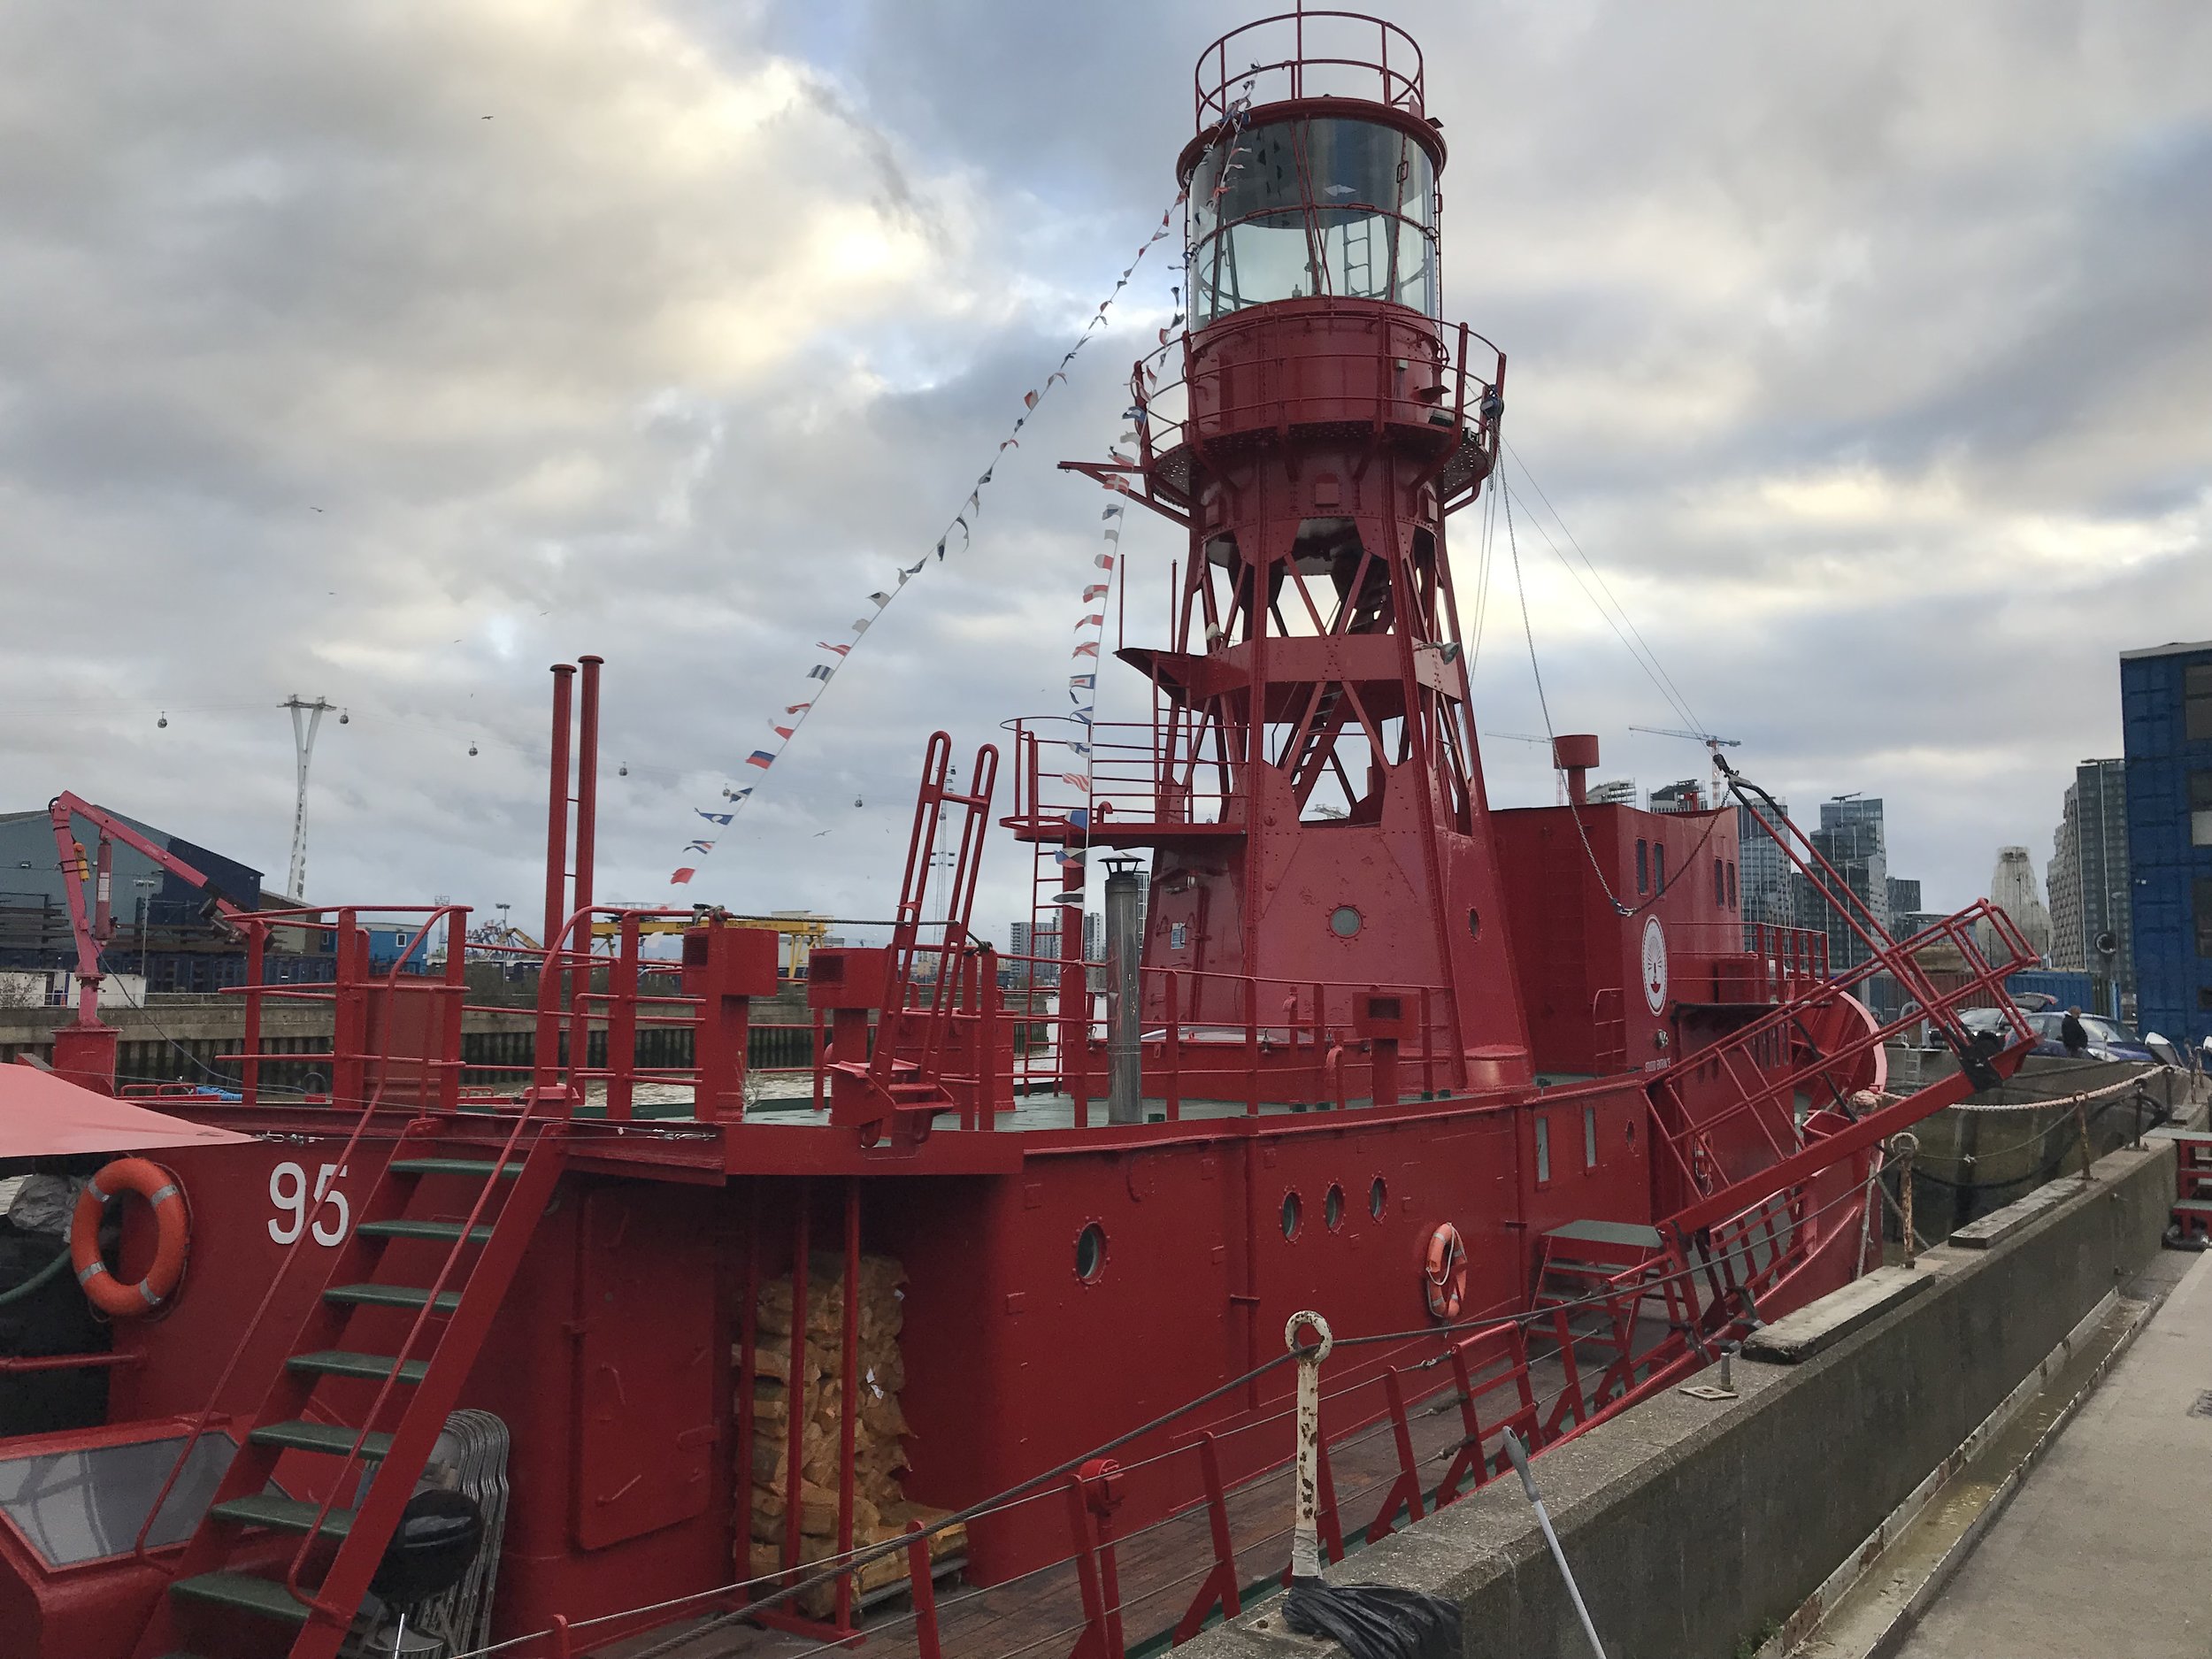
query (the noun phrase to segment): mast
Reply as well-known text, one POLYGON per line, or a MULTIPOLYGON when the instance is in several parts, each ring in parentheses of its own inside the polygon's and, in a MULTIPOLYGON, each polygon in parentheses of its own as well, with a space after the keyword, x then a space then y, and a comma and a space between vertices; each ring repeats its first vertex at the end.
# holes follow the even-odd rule
POLYGON ((1323 1032, 1349 1025, 1350 1008, 1313 1006, 1323 985, 1420 987, 1432 1043, 1461 1061, 1458 1088, 1509 1087, 1531 1081, 1527 1037, 1509 951, 1446 543, 1446 517, 1477 498, 1497 458, 1505 359, 1477 334, 1441 324, 1439 179, 1447 157, 1440 123, 1426 114, 1419 47, 1395 26, 1348 12, 1298 12, 1237 29, 1206 50, 1194 79, 1196 130, 1178 161, 1187 199, 1188 323, 1178 365, 1138 364, 1132 382, 1140 455, 1130 464, 1070 464, 1175 521, 1188 534, 1169 646, 1120 650, 1154 688, 1150 723, 1099 733, 1101 790, 1117 764, 1145 777, 1112 780, 1117 805, 1089 826, 1092 843, 1153 850, 1144 967, 1179 970, 1186 1021, 1244 1024, 1239 975, 1261 979, 1262 1018, 1323 1032))

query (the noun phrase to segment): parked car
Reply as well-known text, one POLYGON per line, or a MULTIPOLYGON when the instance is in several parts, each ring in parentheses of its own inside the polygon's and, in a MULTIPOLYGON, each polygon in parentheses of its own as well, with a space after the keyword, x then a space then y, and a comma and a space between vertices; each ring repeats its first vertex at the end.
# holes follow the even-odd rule
MULTIPOLYGON (((2088 1040, 2088 1056, 2093 1059, 2151 1064, 2157 1060, 2152 1050, 2133 1034, 2113 1020, 2085 1013, 2078 1017, 2088 1040)), ((2068 1053, 2059 1035, 2066 1016, 2063 1009, 2031 1013, 2025 1017, 2039 1039, 2030 1053, 2039 1056, 2064 1056, 2068 1053)))
MULTIPOLYGON (((2088 1039, 2088 1056, 2099 1060, 2154 1064, 2159 1057, 2140 1040, 2113 1020, 2085 1013, 2078 1017, 2088 1039)), ((2066 1013, 2062 1008, 2017 1010, 2037 1038, 2031 1055, 2064 1057, 2067 1053, 2060 1034, 2066 1013)), ((1972 1009, 1961 1011, 1961 1024, 1970 1032, 2000 1028, 2007 1023, 2004 1011, 1995 1009, 1972 1009)))

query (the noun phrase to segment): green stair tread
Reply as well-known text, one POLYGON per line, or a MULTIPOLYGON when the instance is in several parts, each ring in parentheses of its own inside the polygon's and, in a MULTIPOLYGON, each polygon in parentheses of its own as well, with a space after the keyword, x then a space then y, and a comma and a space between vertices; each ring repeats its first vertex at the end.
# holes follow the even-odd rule
POLYGON ((503 1164, 495 1164, 494 1161, 440 1156, 394 1159, 388 1167, 392 1173, 410 1175, 443 1174, 468 1175, 487 1179, 496 1171, 503 1178, 513 1179, 520 1174, 524 1161, 520 1156, 509 1157, 503 1164))
MULTIPOLYGON (((432 1300, 429 1290, 423 1287, 369 1283, 329 1286, 323 1293, 325 1299, 343 1304, 418 1310, 432 1300)), ((440 1292, 435 1299, 437 1311, 447 1315, 457 1310, 461 1298, 457 1291, 440 1292)))
POLYGON ((1663 1240, 1656 1228, 1637 1224, 1594 1219, 1585 1219, 1564 1224, 1546 1233, 1543 1237, 1571 1242, 1588 1242, 1655 1249, 1661 1247, 1663 1240))
MULTIPOLYGON (((359 1432, 349 1427, 296 1419, 265 1425, 251 1431, 250 1437, 255 1443, 344 1456, 350 1453, 359 1432)), ((364 1458, 380 1459, 389 1451, 391 1435, 374 1432, 364 1439, 361 1454, 364 1458)))
POLYGON ((396 1362, 394 1356, 327 1348, 294 1356, 286 1361, 288 1368, 297 1371, 380 1381, 392 1374, 396 1363, 401 1381, 418 1385, 426 1373, 427 1361, 413 1360, 396 1362))
POLYGON ((2173 1210, 2198 1214, 2212 1214, 2212 1201, 2196 1200, 2180 1200, 2172 1205, 2173 1210))
MULTIPOLYGON (((450 1242, 462 1237, 463 1226, 461 1223, 402 1218, 390 1220, 362 1222, 355 1231, 369 1237, 412 1239, 450 1242)), ((480 1225, 467 1229, 471 1242, 480 1244, 488 1242, 492 1235, 490 1225, 480 1225)))
POLYGON ((349 1509, 334 1507, 325 1515, 319 1503, 264 1494, 231 1500, 213 1505, 209 1512, 216 1517, 242 1525, 271 1527, 303 1533, 315 1525, 319 1514, 322 1517, 319 1531, 327 1537, 343 1537, 349 1531, 354 1514, 349 1509))
POLYGON ((244 1573, 217 1571, 180 1579, 171 1585, 172 1594, 211 1604, 249 1612, 296 1624, 305 1624, 310 1610, 276 1581, 244 1573))

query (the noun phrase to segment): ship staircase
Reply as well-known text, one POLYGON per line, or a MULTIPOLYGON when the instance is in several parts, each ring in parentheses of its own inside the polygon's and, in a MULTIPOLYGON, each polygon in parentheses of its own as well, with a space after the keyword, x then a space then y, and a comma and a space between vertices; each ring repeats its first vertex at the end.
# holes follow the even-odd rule
POLYGON ((866 1057, 839 1057, 829 1065, 833 1123, 856 1127, 864 1144, 915 1145, 926 1137, 939 1112, 991 1110, 991 1045, 979 1036, 963 1044, 955 1036, 964 991, 981 992, 969 932, 998 762, 998 749, 987 743, 978 750, 965 790, 954 787, 949 735, 933 733, 927 745, 887 966, 888 981, 874 1048, 866 1057), (949 854, 941 926, 926 919, 932 872, 949 854))
POLYGON ((1567 1423, 1578 1425, 1647 1376, 1657 1345, 1639 1342, 1640 1327, 1655 1311, 1671 1333, 1694 1329, 1700 1312, 1693 1282, 1677 1272, 1660 1231, 1646 1225, 1585 1219, 1552 1229, 1543 1236, 1538 1267, 1532 1346, 1538 1354, 1552 1353, 1563 1371, 1563 1386, 1543 1425, 1546 1437, 1556 1435, 1567 1423))
MULTIPOLYGON (((566 1163, 571 1091, 542 1071, 518 1110, 498 1117, 438 1110, 409 1120, 350 1230, 333 1250, 315 1239, 326 1210, 313 1206, 173 1467, 172 1484, 201 1436, 229 1433, 238 1448, 132 1651, 134 1659, 231 1659, 281 1653, 290 1659, 336 1659, 472 1368, 566 1163), (276 1356, 265 1392, 250 1419, 226 1423, 219 1409, 249 1354, 276 1356), (311 1298, 299 1294, 313 1282, 316 1258, 327 1256, 320 1286, 311 1298), (296 1310, 286 1340, 273 1340, 288 1307, 296 1310)), ((382 1103, 408 1091, 380 1084, 372 1093, 340 1160, 373 1156, 375 1137, 392 1133, 394 1113, 382 1103)), ((164 1486, 135 1543, 140 1557, 169 1493, 164 1486)))
POLYGON ((1683 1053, 1647 1079, 1655 1179, 1679 1197, 1653 1228, 1583 1220, 1554 1228, 1540 1240, 1533 1265, 1532 1356, 1555 1360, 1564 1377, 1546 1419, 1547 1434, 1568 1433, 1618 1402, 1646 1396, 1705 1363, 1719 1344, 1758 1324, 1760 1298, 1819 1254, 1847 1249, 1869 1250, 1874 1179, 1887 1137, 2011 1074, 2034 1040, 2016 1010, 2001 1033, 1978 1037, 1958 1018, 1964 1008, 2011 1008, 2005 980, 2038 959, 2008 917, 1986 899, 1900 942, 1764 794, 1735 780, 1740 803, 1838 913, 1868 953, 1859 965, 1772 1008, 1717 1041, 1683 1053), (1903 1097, 1887 1093, 1884 1044, 1924 1021, 1955 1049, 1958 1069, 1903 1097), (1859 995, 1878 973, 1893 976, 1910 1012, 1884 1024, 1859 995), (1865 1179, 1841 1179, 1855 1161, 1865 1179))

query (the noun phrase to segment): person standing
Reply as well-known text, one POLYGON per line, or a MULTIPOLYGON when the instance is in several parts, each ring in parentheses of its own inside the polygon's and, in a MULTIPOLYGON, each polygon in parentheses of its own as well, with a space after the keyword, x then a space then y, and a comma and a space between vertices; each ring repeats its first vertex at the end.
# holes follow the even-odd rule
POLYGON ((2080 1009, 2077 1006, 2069 1008, 2061 1024, 2060 1038, 2067 1055, 2071 1057, 2086 1057, 2088 1051, 2088 1036, 2080 1018, 2080 1009))

